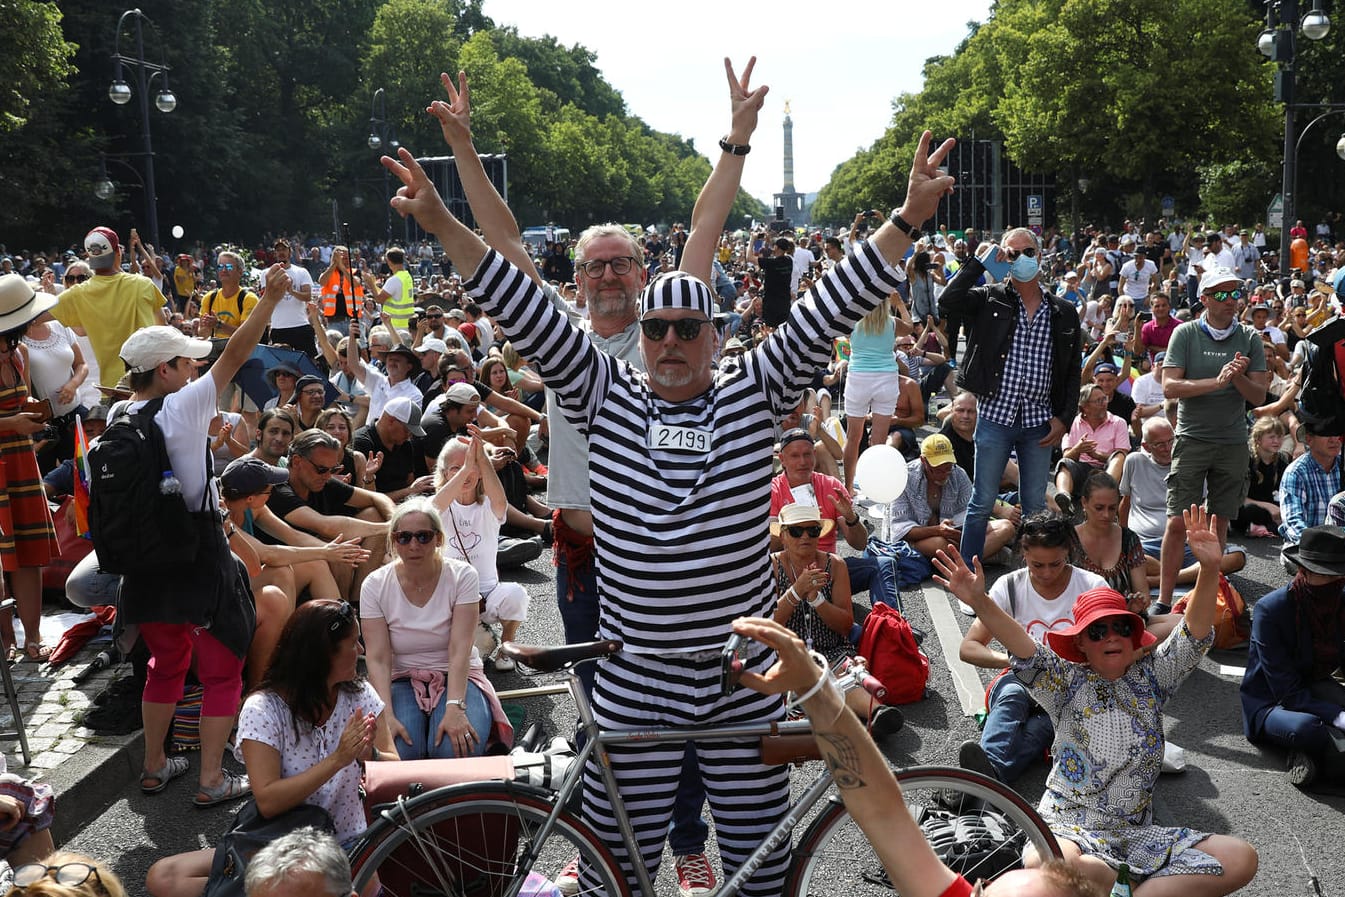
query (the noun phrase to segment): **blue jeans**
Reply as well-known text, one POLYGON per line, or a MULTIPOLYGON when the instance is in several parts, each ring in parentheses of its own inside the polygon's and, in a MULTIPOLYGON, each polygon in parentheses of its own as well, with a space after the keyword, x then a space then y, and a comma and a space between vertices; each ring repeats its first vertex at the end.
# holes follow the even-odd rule
POLYGON ((987 716, 981 738, 981 745, 1000 781, 1010 785, 1017 780, 1031 763, 1042 757, 1052 744, 1054 731, 1050 718, 1031 697, 1027 688, 1010 672, 999 678, 990 691, 987 716))
POLYGON ((960 547, 961 554, 968 559, 983 554, 986 530, 1011 452, 1016 452, 1020 472, 1019 489, 1024 517, 1044 509, 1044 491, 1050 469, 1051 447, 1037 444, 1051 431, 1048 423, 1029 428, 1001 426, 982 417, 977 422, 974 438, 975 452, 975 471, 972 496, 965 521, 960 547))
MULTIPOLYGON (((436 709, 427 714, 417 704, 412 684, 409 679, 397 679, 392 682, 392 712, 407 730, 411 739, 409 744, 396 737, 394 744, 402 760, 428 759, 442 759, 455 757, 451 740, 444 736, 436 747, 434 742, 445 713, 447 693, 442 694, 436 709)), ((465 710, 470 726, 476 734, 476 749, 472 755, 480 755, 484 752, 493 721, 491 709, 479 686, 469 681, 467 685, 465 710)))
MULTIPOLYGON (((556 576, 558 605, 567 644, 590 642, 598 638, 599 602, 595 573, 592 566, 585 572, 571 575, 564 554, 556 551, 557 572, 556 576)), ((701 814, 705 801, 705 791, 693 745, 688 743, 670 824, 669 846, 675 856, 704 852, 709 829, 701 814)), ((579 665, 578 674, 587 694, 592 695, 597 666, 594 662, 579 665)))
MULTIPOLYGON (((1262 722, 1261 740, 1284 746, 1292 750, 1299 750, 1320 759, 1332 754, 1338 761, 1342 749, 1338 746, 1342 740, 1341 733, 1333 731, 1332 725, 1313 714, 1293 711, 1277 706, 1271 709, 1262 722)), ((1345 687, 1331 678, 1314 682, 1309 686, 1309 690, 1315 698, 1345 707, 1345 687)))
POLYGON ((900 611, 903 609, 899 593, 894 559, 889 557, 869 556, 851 556, 844 559, 849 575, 852 595, 866 591, 870 592, 870 601, 886 604, 900 611))

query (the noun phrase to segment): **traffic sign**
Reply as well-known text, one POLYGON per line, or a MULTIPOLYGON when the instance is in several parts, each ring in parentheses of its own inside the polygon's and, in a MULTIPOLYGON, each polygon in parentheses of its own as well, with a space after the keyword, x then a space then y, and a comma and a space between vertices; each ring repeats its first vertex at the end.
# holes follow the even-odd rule
POLYGON ((1161 198, 1161 213, 1163 217, 1170 218, 1175 216, 1175 198, 1169 195, 1161 198))
POLYGON ((1283 195, 1278 192, 1267 207, 1267 226, 1271 228, 1283 228, 1283 195))
POLYGON ((1044 220, 1044 196, 1032 194, 1026 197, 1027 213, 1028 225, 1042 225, 1044 220))

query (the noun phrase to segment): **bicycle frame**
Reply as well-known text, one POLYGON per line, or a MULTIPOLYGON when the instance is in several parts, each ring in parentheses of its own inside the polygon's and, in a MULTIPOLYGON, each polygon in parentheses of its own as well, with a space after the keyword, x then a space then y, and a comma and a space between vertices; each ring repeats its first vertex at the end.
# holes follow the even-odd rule
MULTIPOLYGON (((536 833, 535 844, 540 845, 546 841, 559 814, 582 784, 582 776, 588 761, 596 753, 603 784, 612 798, 613 811, 640 890, 648 896, 656 893, 648 870, 642 861, 632 824, 619 791, 606 749, 610 745, 676 743, 733 738, 749 738, 775 734, 811 733, 810 724, 805 720, 735 724, 719 726, 657 727, 645 729, 613 730, 599 729, 588 697, 571 669, 564 687, 554 686, 521 690, 517 693, 501 693, 501 698, 524 694, 532 695, 555 694, 567 691, 575 701, 585 742, 556 792, 552 813, 536 833)), ((833 774, 826 768, 797 800, 793 800, 782 818, 744 861, 739 869, 722 884, 718 892, 723 897, 733 897, 779 845, 789 840, 798 824, 831 787, 833 774)), ((518 880, 511 886, 510 895, 515 897, 536 857, 536 846, 527 849, 521 860, 518 880)))

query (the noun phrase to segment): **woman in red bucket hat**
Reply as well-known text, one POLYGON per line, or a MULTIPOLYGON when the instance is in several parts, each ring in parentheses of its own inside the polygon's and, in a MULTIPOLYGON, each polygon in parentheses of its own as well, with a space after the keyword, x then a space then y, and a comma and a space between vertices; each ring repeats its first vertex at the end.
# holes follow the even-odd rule
MULTIPOLYGON (((1234 892, 1249 882, 1257 869, 1257 854, 1250 844, 1234 837, 1154 824, 1152 796, 1163 758, 1162 708, 1211 647, 1221 551, 1214 518, 1196 506, 1183 513, 1190 549, 1201 566, 1183 621, 1160 645, 1128 607, 1124 595, 1105 587, 1081 593, 1074 605, 1074 625, 1048 634, 1046 646, 1031 639, 1018 623, 988 597, 979 558, 972 571, 955 551, 935 557, 936 581, 969 605, 1011 655, 1011 669, 1051 718, 1055 727, 1054 764, 1038 809, 1050 825, 1067 859, 1104 890, 1112 886, 1119 865, 1128 864, 1138 896, 1149 892, 1218 896, 1234 892), (1159 882, 1171 876, 1194 876, 1180 881, 1159 882)), ((1030 867, 1041 861, 1031 854, 1024 859, 1030 867)))

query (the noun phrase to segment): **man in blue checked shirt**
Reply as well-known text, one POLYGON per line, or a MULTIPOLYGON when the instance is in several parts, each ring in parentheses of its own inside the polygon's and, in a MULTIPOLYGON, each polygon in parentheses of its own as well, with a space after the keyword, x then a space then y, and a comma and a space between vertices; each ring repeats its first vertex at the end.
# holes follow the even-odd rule
POLYGON ((1278 529, 1286 547, 1297 545, 1304 529, 1327 523, 1327 508, 1333 496, 1342 490, 1341 475, 1341 436, 1320 435, 1305 423, 1303 430, 1308 451, 1297 458, 1286 468, 1282 481, 1280 505, 1283 521, 1278 529))

